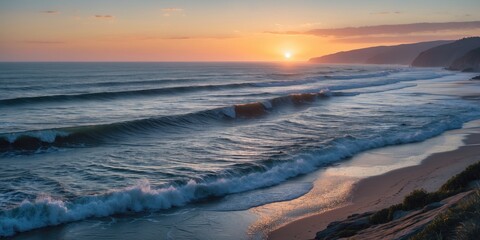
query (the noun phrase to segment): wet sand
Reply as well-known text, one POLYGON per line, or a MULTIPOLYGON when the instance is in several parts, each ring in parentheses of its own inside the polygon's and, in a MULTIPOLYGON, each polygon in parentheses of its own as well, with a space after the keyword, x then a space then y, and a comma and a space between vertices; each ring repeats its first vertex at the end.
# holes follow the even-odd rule
POLYGON ((274 240, 301 239, 313 239, 316 232, 324 229, 330 222, 342 220, 353 214, 379 210, 394 204, 401 202, 406 195, 415 189, 423 188, 429 191, 433 191, 437 189, 452 176, 462 171, 468 166, 476 162, 480 161, 480 135, 476 130, 467 136, 464 141, 465 145, 455 150, 433 154, 422 161, 419 165, 411 166, 394 170, 381 175, 365 178, 356 183, 353 188, 350 199, 346 204, 338 208, 291 222, 273 231, 268 234, 268 239, 274 240))

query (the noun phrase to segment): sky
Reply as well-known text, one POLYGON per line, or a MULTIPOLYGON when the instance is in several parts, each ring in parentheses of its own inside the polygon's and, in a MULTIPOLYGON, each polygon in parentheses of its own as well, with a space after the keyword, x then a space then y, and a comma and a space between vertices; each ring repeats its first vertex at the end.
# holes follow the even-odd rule
POLYGON ((480 0, 385 0, 381 1, 371 0, 245 0, 241 1, 219 0, 57 0, 0 0, 0 61, 285 61, 304 61, 310 58, 345 50, 381 45, 392 45, 422 41, 458 39, 463 37, 480 35, 480 0))

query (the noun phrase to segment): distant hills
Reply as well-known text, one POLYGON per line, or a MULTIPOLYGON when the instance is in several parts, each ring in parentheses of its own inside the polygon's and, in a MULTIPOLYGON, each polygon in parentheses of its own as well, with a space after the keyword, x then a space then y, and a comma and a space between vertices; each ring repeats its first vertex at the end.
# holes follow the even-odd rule
POLYGON ((341 52, 310 59, 311 62, 324 63, 345 63, 374 64, 397 64, 408 65, 423 51, 445 44, 454 42, 452 41, 434 41, 430 42, 423 42, 411 44, 405 44, 393 46, 380 46, 341 52))
POLYGON ((480 37, 474 37, 470 38, 466 38, 450 43, 441 45, 427 50, 420 53, 414 60, 411 65, 419 67, 449 67, 457 59, 462 57, 470 51, 476 48, 480 47, 480 37))
POLYGON ((380 46, 340 52, 310 59, 309 62, 322 63, 369 64, 392 64, 409 65, 419 67, 445 67, 452 70, 459 70, 480 71, 479 63, 480 59, 480 37, 472 37, 454 41, 436 41, 397 45, 395 46, 380 46))
POLYGON ((450 70, 468 71, 471 72, 480 72, 480 47, 470 51, 463 56, 455 60, 449 67, 450 70))

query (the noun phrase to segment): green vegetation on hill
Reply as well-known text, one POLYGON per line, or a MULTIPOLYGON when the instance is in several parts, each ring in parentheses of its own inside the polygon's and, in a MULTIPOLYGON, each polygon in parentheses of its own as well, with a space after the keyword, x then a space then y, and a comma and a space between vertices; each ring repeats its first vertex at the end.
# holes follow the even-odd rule
POLYGON ((480 179, 480 162, 479 162, 468 167, 462 172, 449 179, 446 183, 442 185, 438 191, 429 193, 422 189, 414 191, 405 197, 403 203, 391 206, 391 207, 381 210, 373 214, 370 218, 370 222, 373 224, 379 224, 388 222, 392 220, 395 212, 399 210, 408 211, 421 208, 431 203, 437 202, 451 196, 463 191, 466 191, 470 182, 480 179))
POLYGON ((464 240, 475 239, 479 239, 480 233, 480 190, 477 190, 473 196, 461 201, 455 206, 444 213, 440 214, 422 230, 408 239, 412 240, 447 239, 459 239, 464 240))
MULTIPOLYGON (((438 202, 462 192, 469 190, 472 182, 480 180, 480 162, 477 162, 451 178, 436 191, 430 193, 422 189, 415 190, 405 197, 402 203, 394 205, 373 213, 356 214, 351 216, 345 222, 335 222, 330 224, 326 230, 317 233, 316 239, 335 239, 353 236, 360 231, 375 225, 382 224, 392 221, 395 217, 401 216, 408 211, 421 209, 430 206, 432 209, 438 207, 438 202)), ((457 206, 438 216, 422 230, 411 238, 412 240, 427 239, 451 239, 453 235, 458 239, 477 239, 468 237, 473 236, 480 236, 480 190, 477 190, 476 195, 461 203, 457 206)))

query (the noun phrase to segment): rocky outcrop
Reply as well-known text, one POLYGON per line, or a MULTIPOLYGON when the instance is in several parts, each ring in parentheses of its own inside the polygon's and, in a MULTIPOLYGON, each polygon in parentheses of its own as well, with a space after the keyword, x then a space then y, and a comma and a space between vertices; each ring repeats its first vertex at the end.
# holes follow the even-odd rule
POLYGON ((315 239, 319 240, 330 239, 406 239, 420 231, 438 215, 447 211, 459 202, 473 194, 473 191, 467 191, 455 195, 438 202, 432 203, 419 210, 409 211, 399 211, 394 215, 398 215, 391 221, 383 224, 371 224, 369 220, 370 216, 374 213, 371 212, 362 214, 353 215, 349 217, 344 221, 334 222, 328 225, 326 229, 317 233, 315 239))
POLYGON ((340 63, 349 64, 353 63, 362 64, 393 64, 410 65, 413 60, 422 52, 430 48, 453 42, 454 41, 434 41, 432 42, 424 42, 409 44, 405 44, 393 46, 380 46, 341 52, 310 59, 310 62, 321 63, 340 63))
POLYGON ((480 47, 480 37, 469 37, 471 38, 466 38, 450 43, 441 45, 427 50, 420 53, 413 61, 411 65, 417 67, 448 67, 456 60, 462 57, 472 50, 480 47))
POLYGON ((461 57, 457 59, 452 63, 448 69, 450 70, 454 70, 468 72, 480 72, 480 47, 479 47, 475 49, 468 52, 468 53, 461 57))

